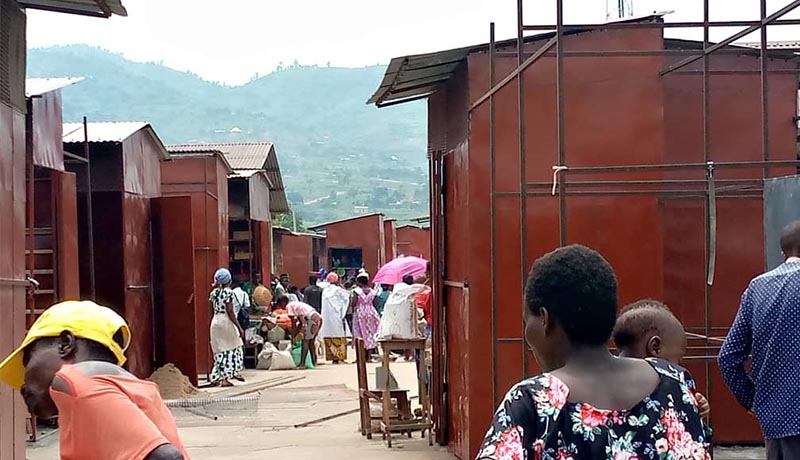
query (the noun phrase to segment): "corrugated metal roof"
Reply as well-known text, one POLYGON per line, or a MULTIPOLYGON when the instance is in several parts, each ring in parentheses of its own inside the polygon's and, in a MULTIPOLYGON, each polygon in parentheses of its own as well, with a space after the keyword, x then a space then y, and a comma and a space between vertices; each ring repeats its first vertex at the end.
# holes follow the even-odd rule
POLYGON ((178 151, 173 151, 170 145, 165 146, 172 159, 204 157, 217 157, 221 159, 226 168, 228 175, 235 173, 232 167, 225 156, 222 151, 211 149, 204 149, 202 148, 191 151, 182 150, 178 151))
POLYGON ((384 214, 379 212, 374 213, 366 214, 333 221, 315 225, 313 226, 309 226, 308 229, 314 231, 320 230, 331 225, 360 219, 373 217, 377 216, 381 216, 384 214))
POLYGON ((323 234, 304 232, 295 232, 288 228, 280 226, 273 226, 272 228, 274 233, 285 235, 298 236, 305 236, 313 238, 324 239, 327 237, 323 234))
MULTIPOLYGON (((441 84, 449 80, 470 54, 489 51, 489 42, 476 45, 431 53, 398 57, 391 60, 380 85, 367 103, 380 107, 408 102, 428 97, 437 91, 441 84)), ((702 42, 683 40, 665 39, 665 46, 672 47, 702 49, 702 42)), ((637 22, 645 22, 662 23, 664 12, 648 16, 620 21, 624 23, 637 22)), ((554 37, 554 31, 525 37, 525 44, 548 40, 554 37)), ((793 49, 798 42, 773 42, 772 50, 777 53, 782 49, 793 49)), ((584 33, 604 28, 602 23, 596 26, 569 30, 563 33, 569 35, 584 33)), ((496 42, 496 48, 516 47, 517 39, 496 42)), ((789 53, 783 54, 770 54, 776 57, 792 57, 789 53)), ((743 52, 750 53, 749 48, 742 47, 743 52)))
POLYGON ((30 97, 39 96, 49 92, 55 91, 79 82, 85 79, 82 77, 78 77, 76 78, 27 78, 25 82, 26 97, 30 97))
MULTIPOLYGON (((122 142, 140 130, 146 130, 156 143, 159 153, 163 160, 168 160, 170 156, 163 143, 158 136, 149 123, 143 122, 92 122, 87 125, 88 142, 93 143, 118 143, 122 142)), ((65 123, 63 126, 63 143, 83 143, 85 138, 84 134, 83 123, 65 123)))
MULTIPOLYGON (((374 104, 378 107, 403 103, 425 98, 435 93, 441 84, 450 79, 457 69, 470 54, 489 51, 489 42, 476 45, 431 53, 398 57, 391 60, 380 86, 366 104, 374 104)), ((525 43, 531 43, 550 39, 555 36, 555 32, 549 32, 525 37, 525 43)), ((619 22, 663 22, 663 13, 623 21, 619 22)), ((496 47, 501 48, 516 45, 517 39, 511 39, 496 42, 496 47)), ((564 35, 572 35, 602 28, 602 25, 592 28, 569 30, 564 35)))
MULTIPOLYGON (((121 142, 140 130, 149 125, 145 122, 93 122, 88 124, 87 129, 89 142, 121 142)), ((79 143, 84 142, 84 138, 83 123, 65 123, 63 126, 64 143, 79 143)))
POLYGON ((104 17, 109 17, 112 15, 127 16, 127 12, 120 0, 18 0, 19 5, 24 8, 39 9, 49 11, 93 16, 104 17))
POLYGON ((290 211, 285 193, 285 189, 275 148, 271 142, 246 142, 244 143, 210 143, 169 145, 168 150, 176 153, 197 151, 199 149, 209 149, 218 150, 223 153, 233 169, 236 176, 248 177, 259 171, 264 171, 270 185, 270 212, 281 213, 290 211))

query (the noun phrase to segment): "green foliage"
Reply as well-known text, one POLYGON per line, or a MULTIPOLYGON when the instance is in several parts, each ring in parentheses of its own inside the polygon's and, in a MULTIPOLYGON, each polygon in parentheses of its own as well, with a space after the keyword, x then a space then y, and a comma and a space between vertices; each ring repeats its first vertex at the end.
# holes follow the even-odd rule
POLYGON ((176 71, 154 63, 134 63, 108 51, 81 45, 28 50, 28 72, 30 77, 85 77, 84 81, 63 90, 64 121, 80 121, 84 115, 91 121, 149 121, 165 143, 271 141, 275 144, 287 190, 287 198, 304 222, 318 223, 353 216, 355 206, 369 206, 368 212, 379 212, 402 220, 428 214, 428 191, 425 104, 417 102, 379 110, 364 103, 381 82, 385 67, 346 68, 303 66, 296 62, 281 66, 274 72, 238 87, 229 87, 205 81, 193 74, 176 71))
POLYGON ((308 230, 306 226, 303 221, 302 217, 298 214, 295 221, 291 212, 275 215, 272 222, 273 226, 283 227, 290 230, 294 230, 296 225, 296 232, 307 232, 308 230))

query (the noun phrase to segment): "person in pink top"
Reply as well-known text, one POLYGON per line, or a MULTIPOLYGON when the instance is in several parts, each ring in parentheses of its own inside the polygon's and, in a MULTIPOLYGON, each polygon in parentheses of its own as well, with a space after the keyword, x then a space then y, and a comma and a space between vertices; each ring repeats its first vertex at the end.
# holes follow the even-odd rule
POLYGON ((380 320, 376 307, 378 301, 377 296, 377 292, 369 286, 369 274, 362 270, 357 276, 356 281, 357 287, 351 300, 351 304, 354 310, 353 327, 353 334, 354 338, 363 340, 368 358, 377 351, 378 346, 377 337, 380 320))
POLYGON ((303 340, 299 368, 305 368, 306 358, 310 350, 313 365, 317 366, 317 355, 315 342, 323 323, 322 317, 312 306, 300 301, 290 301, 289 296, 280 296, 276 301, 275 308, 285 308, 289 316, 300 323, 300 332, 303 336, 303 340))

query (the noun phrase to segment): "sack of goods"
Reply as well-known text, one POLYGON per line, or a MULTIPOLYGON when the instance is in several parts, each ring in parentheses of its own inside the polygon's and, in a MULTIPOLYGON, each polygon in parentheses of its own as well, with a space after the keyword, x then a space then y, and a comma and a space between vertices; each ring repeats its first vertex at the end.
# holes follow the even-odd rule
POLYGON ((380 321, 378 340, 403 340, 419 338, 417 305, 412 295, 419 291, 420 285, 404 286, 406 285, 398 285, 390 295, 385 304, 383 314, 380 321))

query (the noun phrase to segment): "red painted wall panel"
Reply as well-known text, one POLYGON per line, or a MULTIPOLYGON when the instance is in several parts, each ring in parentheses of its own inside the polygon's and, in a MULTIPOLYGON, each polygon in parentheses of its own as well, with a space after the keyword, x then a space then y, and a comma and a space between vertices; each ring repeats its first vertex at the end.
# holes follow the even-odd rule
POLYGON ((58 294, 59 300, 80 299, 80 293, 78 235, 78 215, 77 196, 76 175, 72 173, 53 171, 52 175, 56 200, 56 212, 58 248, 58 294))
MULTIPOLYGON (((184 269, 193 267, 194 292, 193 303, 194 307, 192 336, 195 341, 193 348, 196 354, 196 361, 192 370, 202 374, 209 372, 212 359, 209 347, 209 328, 210 320, 207 303, 209 287, 214 273, 217 268, 228 265, 228 243, 227 182, 224 163, 217 157, 191 157, 187 158, 175 157, 172 161, 161 163, 163 195, 168 196, 190 196, 191 221, 194 252, 192 262, 178 258, 171 258, 164 261, 166 268, 176 264, 184 269), (220 204, 220 197, 224 198, 224 204, 220 204), (220 234, 224 227, 224 234, 220 234)), ((183 226, 183 222, 168 219, 165 231, 174 226, 183 226)))
POLYGON ((312 260, 313 241, 311 236, 305 235, 281 234, 277 235, 273 232, 274 238, 280 238, 281 242, 280 251, 274 255, 276 262, 276 273, 280 274, 285 273, 289 274, 291 284, 303 289, 308 283, 308 278, 312 271, 314 271, 312 260))
POLYGON ((384 221, 384 258, 385 262, 395 259, 397 255, 397 224, 396 220, 391 219, 384 221))
MULTIPOLYGON (((0 213, 3 217, 3 225, 0 225, 0 307, 3 319, 0 323, 0 355, 5 356, 20 344, 25 334, 25 303, 26 295, 25 282, 25 115, 3 104, 0 104, 0 213)), ((27 413, 19 393, 5 386, 0 387, 0 457, 4 459, 25 459, 25 422, 27 413)))
MULTIPOLYGON (((467 145, 463 127, 470 103, 489 89, 487 54, 477 52, 429 101, 429 151, 443 163, 443 187, 433 184, 434 202, 441 199, 440 215, 433 215, 434 254, 444 254, 435 267, 436 315, 444 316, 448 326, 445 341, 433 341, 447 360, 447 430, 451 449, 462 459, 473 457, 498 400, 513 382, 538 370, 522 343, 521 309, 523 281, 533 260, 560 245, 559 198, 550 196, 554 165, 558 165, 554 59, 545 56, 525 73, 526 175, 521 179, 517 125, 517 89, 514 81, 496 94, 496 163, 490 164, 488 103, 469 112, 469 140, 467 145), (526 235, 521 235, 520 181, 527 182, 526 235), (492 210, 490 181, 493 170, 497 196, 492 210), (492 246, 497 263, 494 281, 491 273, 492 246), (491 236, 492 216, 498 229, 493 242, 491 236)), ((624 304, 646 296, 664 299, 690 328, 705 326, 704 291, 705 200, 701 197, 680 200, 666 193, 624 194, 643 189, 641 185, 613 185, 612 180, 704 179, 703 168, 688 172, 565 174, 569 185, 565 219, 567 243, 581 242, 599 249, 612 262, 620 281, 620 302, 624 304), (579 184, 607 180, 604 187, 579 184)), ((666 63, 659 56, 565 58, 565 94, 566 167, 702 162, 702 93, 696 73, 680 73, 662 78, 658 73, 666 63)), ((758 195, 746 200, 719 197, 717 279, 711 290, 711 328, 728 327, 738 305, 738 297, 751 277, 763 270, 762 202, 758 195)), ((760 103, 758 74, 738 75, 719 73, 711 77, 711 158, 716 162, 760 159, 760 103)), ((772 159, 796 159, 796 80, 791 74, 770 74, 770 143, 772 159)), ((716 417, 715 439, 724 442, 757 440, 759 435, 720 382, 715 365, 690 364, 703 388, 708 380, 716 417)), ((600 31, 565 37, 565 50, 622 50, 657 49, 664 46, 660 28, 600 31)), ((757 58, 726 55, 712 65, 715 70, 758 68, 757 58)), ((760 169, 717 170, 716 179, 760 178, 760 169)), ((498 80, 517 66, 514 57, 498 57, 498 80)), ((769 66, 780 71, 794 67, 775 59, 769 66)), ((773 168, 769 175, 792 174, 792 168, 773 168)))
POLYGON ((127 353, 129 370, 140 378, 148 377, 153 372, 155 334, 153 312, 152 248, 151 239, 151 221, 150 198, 125 193, 123 197, 123 246, 124 268, 124 316, 131 329, 131 344, 127 353))
POLYGON ((362 249, 362 257, 364 268, 372 275, 376 274, 377 269, 385 263, 384 254, 384 236, 383 217, 379 215, 371 215, 330 224, 326 229, 326 238, 329 254, 331 249, 358 248, 362 249))
POLYGON ((397 254, 401 255, 421 257, 427 260, 431 260, 431 232, 429 228, 423 228, 412 226, 402 226, 397 229, 397 254))

